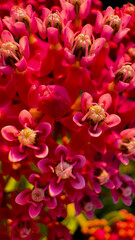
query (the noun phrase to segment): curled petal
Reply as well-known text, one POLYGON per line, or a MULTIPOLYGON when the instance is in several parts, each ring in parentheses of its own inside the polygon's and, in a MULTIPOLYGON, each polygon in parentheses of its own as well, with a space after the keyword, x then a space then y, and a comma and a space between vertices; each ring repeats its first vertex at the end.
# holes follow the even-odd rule
POLYGON ((74 168, 77 169, 75 168, 79 169, 77 168, 81 168, 85 165, 86 161, 86 158, 82 155, 74 155, 76 156, 72 157, 72 161, 77 162, 74 168))
POLYGON ((83 116, 83 114, 81 113, 76 113, 73 117, 73 121, 80 127, 84 125, 81 120, 82 120, 83 116))
POLYGON ((30 175, 29 178, 29 182, 34 185, 35 185, 36 182, 40 179, 40 175, 34 173, 30 175))
POLYGON ((57 199, 54 197, 49 198, 47 201, 46 199, 46 204, 49 209, 54 209, 57 205, 57 199))
POLYGON ((46 158, 45 159, 41 159, 37 164, 38 167, 42 172, 47 173, 49 169, 48 165, 50 164, 50 159, 46 158))
POLYGON ((18 197, 15 198, 15 202, 20 205, 24 205, 27 204, 30 199, 30 195, 31 191, 30 189, 27 189, 25 190, 16 196, 18 197))
POLYGON ((37 146, 41 149, 37 150, 34 150, 34 155, 38 158, 43 158, 47 156, 48 154, 48 146, 46 144, 42 143, 41 143, 37 146))
POLYGON ((26 59, 29 59, 30 55, 29 43, 28 38, 27 36, 23 36, 19 41, 19 43, 21 48, 21 52, 26 59))
POLYGON ((24 23, 22 22, 17 22, 14 24, 15 30, 18 34, 20 36, 28 36, 29 34, 24 23))
POLYGON ((34 125, 34 121, 32 115, 26 110, 22 110, 19 115, 19 121, 25 128, 27 124, 28 127, 29 125, 29 127, 34 125))
POLYGON ((110 115, 108 115, 105 120, 104 122, 106 123, 109 128, 110 126, 110 128, 115 126, 119 124, 121 121, 120 117, 118 115, 112 114, 110 115))
POLYGON ((82 28, 81 33, 83 33, 85 35, 91 36, 92 34, 92 26, 89 24, 87 24, 82 28))
POLYGON ((130 138, 135 137, 135 128, 129 128, 124 130, 120 133, 121 137, 126 138, 130 138))
POLYGON ((132 203, 132 199, 129 197, 123 197, 122 195, 122 199, 125 205, 130 206, 132 203))
POLYGON ((27 62, 25 58, 24 59, 24 55, 16 64, 15 62, 15 65, 20 72, 24 72, 22 71, 26 70, 27 66, 27 62))
POLYGON ((75 179, 71 178, 70 177, 70 182, 73 188, 77 189, 81 189, 85 187, 85 181, 83 177, 84 176, 82 176, 78 173, 76 173, 75 176, 76 178, 75 179))
POLYGON ((84 67, 89 67, 95 57, 95 53, 93 52, 91 56, 82 57, 80 63, 81 66, 84 67))
POLYGON ((123 164, 128 165, 129 161, 128 157, 123 155, 121 152, 117 154, 118 159, 123 163, 123 164))
POLYGON ((1 38, 2 42, 10 42, 14 43, 15 42, 12 34, 7 30, 3 30, 2 35, 1 33, 1 38))
POLYGON ((81 100, 81 104, 82 110, 85 114, 87 111, 88 109, 89 111, 89 109, 92 104, 93 99, 91 95, 89 93, 85 92, 82 94, 81 100))
POLYGON ((103 95, 99 98, 98 104, 102 106, 105 110, 106 111, 110 106, 112 102, 112 98, 110 94, 108 93, 107 93, 103 95))
POLYGON ((62 181, 61 181, 58 183, 56 179, 51 179, 53 180, 50 180, 49 190, 50 196, 54 197, 55 196, 56 196, 62 192, 64 186, 64 182, 62 181))
POLYGON ((39 33, 40 37, 43 39, 47 38, 46 37, 46 30, 45 26, 42 21, 41 19, 37 18, 36 17, 37 26, 39 33))
POLYGON ((7 126, 6 126, 1 129, 1 133, 4 138, 9 141, 13 141, 17 140, 17 136, 16 136, 18 133, 19 132, 17 128, 11 125, 7 126))
POLYGON ((96 33, 100 33, 102 31, 103 23, 103 16, 101 12, 99 11, 97 11, 97 15, 95 25, 95 31, 96 33))
POLYGON ((18 162, 22 160, 27 157, 28 153, 26 151, 22 152, 20 152, 19 147, 14 147, 10 150, 9 155, 9 160, 12 162, 18 162))
POLYGON ((42 135, 45 139, 51 132, 51 124, 50 124, 46 122, 41 122, 41 124, 40 122, 37 128, 37 129, 42 131, 42 135))
POLYGON ((98 127, 94 130, 93 128, 89 128, 88 131, 89 135, 93 137, 99 137, 102 133, 102 129, 99 127, 98 127))
POLYGON ((64 30, 64 46, 67 48, 71 49, 72 45, 73 45, 74 37, 74 32, 68 27, 67 26, 64 30))
POLYGON ((92 45, 90 51, 90 55, 93 55, 95 52, 95 55, 97 55, 104 45, 106 41, 106 39, 104 38, 97 38, 92 45))
POLYGON ((90 11, 91 3, 93 1, 89 0, 87 0, 83 2, 82 3, 80 6, 79 12, 79 16, 81 19, 85 19, 88 15, 90 11))
POLYGON ((63 145, 59 145, 55 150, 55 155, 58 159, 59 158, 63 155, 65 157, 67 157, 69 153, 69 150, 63 145))
POLYGON ((43 206, 43 203, 39 203, 37 204, 31 204, 29 208, 29 214, 31 218, 34 218, 39 215, 43 206))
POLYGON ((50 44, 54 44, 54 45, 58 43, 59 41, 58 36, 59 32, 58 34, 58 29, 53 27, 48 27, 47 30, 48 41, 50 44))
POLYGON ((72 54, 68 48, 66 48, 64 49, 65 57, 70 64, 74 64, 75 62, 75 55, 72 54))
POLYGON ((124 29, 119 31, 114 35, 113 40, 114 41, 117 43, 119 43, 126 35, 130 30, 130 28, 124 28, 124 29))
POLYGON ((107 42, 109 41, 113 33, 113 28, 107 25, 104 25, 102 31, 101 37, 105 38, 107 42))

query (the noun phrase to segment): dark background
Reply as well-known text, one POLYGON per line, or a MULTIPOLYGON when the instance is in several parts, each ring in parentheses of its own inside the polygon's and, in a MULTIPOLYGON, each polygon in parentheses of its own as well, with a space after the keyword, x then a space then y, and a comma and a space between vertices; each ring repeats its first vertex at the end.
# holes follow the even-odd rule
POLYGON ((108 6, 112 6, 114 8, 117 6, 122 7, 123 5, 128 3, 129 2, 135 5, 135 0, 128 0, 130 1, 124 0, 110 0, 106 1, 102 0, 103 6, 103 7, 105 10, 108 6))

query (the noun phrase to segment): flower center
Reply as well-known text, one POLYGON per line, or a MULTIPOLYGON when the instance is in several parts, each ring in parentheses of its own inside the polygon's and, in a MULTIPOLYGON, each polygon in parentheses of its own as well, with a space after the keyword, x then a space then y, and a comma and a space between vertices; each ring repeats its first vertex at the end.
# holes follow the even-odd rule
POLYGON ((58 29, 59 35, 61 33, 62 27, 62 23, 60 17, 57 13, 51 13, 53 14, 49 14, 46 22, 47 27, 53 27, 58 29))
POLYGON ((21 58, 21 55, 18 48, 15 44, 10 42, 5 42, 7 43, 3 43, 1 46, 0 51, 0 55, 4 57, 5 59, 6 64, 11 66, 15 66, 14 65, 18 60, 19 59, 21 58))
POLYGON ((82 34, 80 34, 75 37, 72 50, 74 55, 75 55, 77 60, 79 60, 84 56, 88 56, 90 51, 90 48, 92 43, 89 36, 87 35, 85 35, 81 33, 82 34))
POLYGON ((25 24, 26 29, 29 29, 30 27, 29 19, 24 9, 20 8, 21 7, 17 7, 15 8, 14 17, 16 22, 19 22, 17 21, 22 22, 25 24))
POLYGON ((112 15, 109 17, 108 18, 105 23, 105 25, 109 25, 113 30, 113 32, 114 34, 119 31, 120 26, 121 22, 121 21, 118 15, 112 15))
POLYGON ((26 222, 22 221, 22 222, 18 224, 18 228, 20 237, 22 239, 24 239, 30 235, 31 230, 29 222, 27 220, 26 222))
POLYGON ((40 188, 35 188, 32 192, 31 197, 32 195, 32 200, 35 202, 41 202, 44 198, 44 190, 40 188))
POLYGON ((87 117, 87 120, 91 122, 91 124, 95 124, 94 125, 98 123, 99 125, 103 120, 104 122, 104 120, 106 116, 105 110, 99 105, 93 105, 95 106, 91 106, 89 109, 89 113, 87 117))
POLYGON ((132 191, 130 187, 128 186, 124 188, 122 188, 122 192, 125 197, 129 197, 132 193, 132 191))
POLYGON ((132 60, 134 60, 135 58, 135 48, 133 47, 132 47, 128 49, 128 53, 132 60))
POLYGON ((130 66, 132 65, 123 65, 115 75, 115 79, 114 82, 117 83, 120 81, 122 81, 126 83, 129 83, 131 79, 132 79, 134 75, 134 71, 132 67, 130 66))
POLYGON ((94 172, 94 175, 97 177, 95 178, 99 180, 98 181, 102 184, 107 183, 109 179, 109 175, 106 170, 100 168, 96 168, 94 172))
POLYGON ((19 142, 25 146, 32 145, 35 143, 36 135, 35 131, 29 128, 24 128, 26 129, 22 129, 19 134, 18 137, 19 142))
POLYGON ((55 168, 55 172, 58 177, 62 179, 66 179, 70 177, 72 174, 72 166, 69 164, 63 161, 64 162, 59 163, 55 168))

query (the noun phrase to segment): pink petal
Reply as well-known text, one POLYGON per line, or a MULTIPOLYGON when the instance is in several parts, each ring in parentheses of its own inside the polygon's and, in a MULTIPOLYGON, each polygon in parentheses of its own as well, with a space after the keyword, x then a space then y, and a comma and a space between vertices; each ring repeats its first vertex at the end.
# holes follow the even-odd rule
POLYGON ((69 150, 67 149, 68 148, 63 145, 59 145, 55 150, 55 155, 57 158, 61 158, 62 154, 64 157, 65 158, 68 156, 69 152, 69 150))
POLYGON ((86 0, 83 2, 82 3, 80 6, 79 12, 79 16, 81 19, 85 19, 88 15, 90 11, 91 3, 93 1, 90 0, 86 0))
POLYGON ((22 22, 16 22, 14 25, 16 33, 20 36, 28 36, 29 34, 24 23, 22 22))
POLYGON ((89 24, 87 24, 82 28, 81 33, 83 33, 85 35, 91 36, 92 34, 92 26, 89 24))
POLYGON ((27 36, 23 36, 19 41, 19 43, 21 48, 21 52, 26 59, 29 59, 30 55, 29 43, 28 38, 27 36))
POLYGON ((96 33, 101 33, 103 25, 103 16, 101 12, 99 11, 97 11, 97 15, 95 24, 95 28, 94 29, 96 33))
POLYGON ((65 48, 64 51, 66 60, 71 64, 74 64, 75 62, 75 54, 74 56, 68 48, 65 48))
POLYGON ((50 160, 51 159, 46 158, 44 159, 40 159, 42 160, 38 161, 37 165, 40 170, 45 173, 47 173, 49 170, 49 166, 47 165, 51 165, 50 160))
POLYGON ((122 138, 130 138, 135 137, 135 128, 129 128, 124 130, 120 133, 120 134, 122 138))
POLYGON ((34 121, 32 115, 26 110, 22 110, 19 115, 19 121, 25 128, 27 124, 27 128, 29 125, 29 127, 34 125, 34 121))
POLYGON ((98 104, 102 106, 105 110, 105 111, 111 106, 112 102, 112 98, 110 94, 108 93, 107 93, 103 95, 99 98, 98 104))
POLYGON ((7 126, 6 126, 1 129, 1 133, 4 138, 9 141, 13 141, 17 140, 17 136, 16 136, 18 133, 19 132, 17 128, 11 125, 7 126))
POLYGON ((89 67, 95 57, 95 53, 94 53, 90 56, 82 57, 80 62, 80 66, 85 67, 89 67))
POLYGON ((76 113, 73 117, 73 121, 80 127, 84 125, 81 120, 82 120, 83 116, 83 114, 81 113, 76 113))
POLYGON ((41 148, 38 150, 34 150, 34 155, 38 158, 43 158, 47 156, 48 154, 48 146, 46 144, 42 143, 41 143, 37 145, 39 146, 37 147, 41 148))
POLYGON ((28 181, 29 179, 29 182, 34 185, 35 185, 36 181, 37 183, 40 178, 40 175, 34 173, 30 175, 28 181))
POLYGON ((50 196, 54 197, 55 196, 56 196, 62 192, 64 186, 64 182, 62 181, 61 180, 58 184, 57 181, 57 179, 52 179, 51 181, 50 179, 49 190, 50 196))
POLYGON ((11 149, 9 153, 9 160, 12 162, 18 162, 22 160, 27 157, 28 153, 26 151, 22 152, 20 152, 19 147, 15 147, 11 148, 11 149))
POLYGON ((69 180, 73 188, 77 189, 81 189, 85 187, 85 181, 83 177, 83 176, 78 173, 75 174, 76 178, 77 179, 70 178, 70 180, 69 180))
POLYGON ((33 218, 37 217, 40 213, 43 206, 43 203, 39 203, 35 204, 31 204, 29 208, 29 214, 31 218, 33 218))
POLYGON ((54 44, 54 45, 58 43, 59 42, 58 35, 58 29, 53 27, 48 27, 47 29, 47 33, 48 41, 50 44, 54 44))
POLYGON ((7 30, 3 30, 3 32, 1 34, 1 38, 2 42, 6 43, 4 42, 10 42, 14 43, 15 42, 12 34, 7 30))
POLYGON ((87 111, 88 109, 89 111, 89 109, 92 104, 93 99, 91 95, 89 93, 85 92, 82 94, 81 100, 81 104, 82 110, 85 114, 87 111))
POLYGON ((15 62, 15 65, 20 72, 24 72, 22 71, 26 70, 27 66, 27 62, 25 58, 24 59, 24 55, 16 64, 15 62))
POLYGON ((125 28, 122 30, 120 30, 114 35, 113 40, 114 41, 117 43, 119 43, 126 35, 130 30, 130 28, 125 28))
POLYGON ((113 28, 107 25, 104 25, 102 31, 101 37, 105 38, 107 42, 109 41, 113 33, 113 28))
POLYGON ((74 155, 76 156, 72 157, 72 161, 75 162, 76 162, 76 164, 74 168, 77 169, 75 168, 79 169, 77 168, 81 168, 85 165, 86 161, 86 158, 82 155, 74 155))
POLYGON ((49 209, 53 209, 56 208, 57 204, 57 199, 54 197, 53 197, 49 198, 49 199, 45 201, 47 206, 49 209))
POLYGON ((132 199, 130 197, 126 197, 122 196, 122 199, 125 205, 130 206, 132 203, 132 199))
POLYGON ((30 195, 31 191, 30 189, 27 189, 25 190, 16 196, 18 197, 15 198, 15 202, 20 205, 24 205, 28 203, 30 199, 30 195))
POLYGON ((118 159, 123 163, 123 164, 128 165, 129 161, 128 157, 124 156, 121 152, 117 154, 118 159))
POLYGON ((122 16, 121 19, 121 27, 122 29, 126 27, 131 19, 131 15, 126 14, 122 16))
POLYGON ((102 129, 99 127, 97 127, 96 130, 93 130, 93 128, 89 128, 88 131, 89 135, 93 137, 99 137, 102 133, 102 129))
POLYGON ((71 49, 72 46, 74 41, 74 32, 68 27, 67 26, 64 30, 64 46, 69 49, 71 49))
POLYGON ((37 18, 36 17, 37 26, 39 33, 40 37, 43 39, 47 38, 46 37, 46 29, 44 24, 41 19, 37 18))
POLYGON ((90 50, 90 55, 94 55, 93 54, 97 55, 104 45, 106 41, 106 39, 104 38, 97 38, 93 43, 90 50))
POLYGON ((51 124, 50 124, 46 122, 42 122, 38 124, 40 125, 37 126, 37 130, 41 130, 42 131, 41 135, 45 138, 47 138, 47 137, 51 132, 51 124))
POLYGON ((121 120, 119 116, 114 114, 112 114, 106 117, 104 122, 105 122, 107 126, 111 128, 112 127, 116 126, 117 125, 121 122, 121 120))

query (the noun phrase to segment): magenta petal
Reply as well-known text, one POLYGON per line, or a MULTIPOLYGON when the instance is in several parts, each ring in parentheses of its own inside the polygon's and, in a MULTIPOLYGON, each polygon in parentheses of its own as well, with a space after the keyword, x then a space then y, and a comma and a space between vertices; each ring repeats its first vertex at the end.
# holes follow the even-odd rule
POLYGON ((11 125, 7 126, 6 126, 1 129, 1 133, 4 138, 9 141, 13 141, 17 140, 17 136, 16 136, 18 133, 19 132, 17 128, 11 125))
POLYGON ((85 187, 85 180, 82 175, 81 175, 78 173, 76 173, 75 176, 76 178, 75 179, 71 178, 69 179, 71 180, 69 180, 73 188, 77 189, 81 189, 85 187))
POLYGON ((57 179, 52 179, 51 181, 50 179, 49 190, 50 196, 54 197, 55 196, 56 196, 62 192, 64 186, 64 182, 62 181, 61 180, 58 184, 57 179))
POLYGON ((121 27, 122 29, 126 27, 131 19, 131 15, 126 14, 122 16, 121 19, 121 27))
POLYGON ((88 132, 90 136, 95 137, 99 137, 102 133, 102 129, 98 127, 97 126, 96 130, 92 130, 94 129, 92 127, 88 129, 88 132))
POLYGON ((84 57, 81 58, 80 65, 83 67, 89 67, 95 57, 95 53, 93 51, 92 55, 84 57))
POLYGON ((1 38, 2 42, 13 42, 11 43, 15 42, 12 34, 7 30, 3 30, 2 35, 1 33, 1 38))
POLYGON ((54 44, 54 45, 58 43, 59 42, 58 35, 58 29, 53 27, 48 27, 47 29, 47 33, 48 41, 50 44, 54 44))
POLYGON ((107 42, 109 41, 113 33, 113 28, 109 27, 111 26, 105 25, 104 24, 102 31, 101 37, 105 38, 107 42))
POLYGON ((91 3, 93 1, 90 0, 86 0, 83 2, 82 3, 80 6, 79 12, 79 16, 81 19, 85 19, 88 15, 90 11, 91 3))
POLYGON ((106 41, 106 39, 104 38, 97 38, 92 45, 90 51, 90 55, 94 55, 93 54, 97 55, 104 45, 106 41))
POLYGON ((113 202, 116 203, 118 202, 119 196, 117 192, 118 191, 112 190, 111 189, 112 199, 113 197, 113 202))
POLYGON ((54 197, 49 198, 47 201, 46 199, 46 204, 49 209, 54 209, 57 205, 57 199, 54 197))
POLYGON ((39 215, 43 206, 43 203, 36 203, 38 204, 34 203, 36 204, 31 204, 29 208, 29 214, 31 218, 34 218, 39 215))
POLYGON ((75 168, 79 169, 77 168, 81 168, 85 165, 86 161, 86 158, 82 155, 74 155, 76 156, 72 157, 72 161, 75 162, 76 162, 76 164, 74 168, 77 169, 75 168))
POLYGON ((65 48, 64 51, 66 60, 71 64, 74 64, 75 62, 75 55, 72 54, 68 48, 65 48))
POLYGON ((37 183, 40 178, 40 175, 34 173, 30 175, 28 181, 29 179, 29 182, 34 185, 35 185, 36 181, 37 183))
POLYGON ((132 203, 132 199, 130 197, 126 197, 122 196, 122 199, 125 205, 130 206, 132 203))
POLYGON ((24 55, 16 64, 15 62, 15 65, 20 72, 24 72, 22 71, 26 70, 27 66, 27 62, 25 58, 24 59, 24 55))
POLYGON ((29 127, 34 125, 34 121, 32 115, 26 110, 22 110, 19 115, 19 121, 25 128, 27 124, 28 127, 29 125, 29 127))
POLYGON ((42 171, 42 172, 47 173, 49 169, 48 165, 51 165, 50 160, 51 159, 46 158, 41 160, 37 163, 38 168, 42 171))
POLYGON ((19 147, 15 147, 11 148, 11 149, 9 153, 9 160, 12 162, 18 162, 22 160, 27 157, 28 153, 26 151, 22 152, 19 151, 19 147))
POLYGON ((30 199, 30 195, 31 191, 30 189, 27 189, 25 190, 16 196, 18 197, 15 198, 15 202, 20 205, 24 205, 28 203, 30 199))
POLYGON ((81 121, 83 117, 83 114, 81 113, 76 113, 73 117, 73 121, 80 127, 84 125, 82 121, 81 121))
POLYGON ((110 106, 112 102, 112 98, 110 94, 107 93, 103 95, 99 98, 98 104, 102 106, 105 110, 106 111, 110 106))
POLYGON ((37 128, 37 129, 42 131, 42 136, 45 138, 50 134, 51 130, 51 124, 50 124, 46 122, 41 122, 41 124, 40 122, 37 128))
POLYGON ((109 128, 110 126, 110 128, 115 126, 119 124, 121 121, 120 117, 118 115, 112 114, 108 116, 107 116, 104 122, 106 123, 109 128))
POLYGON ((46 30, 45 26, 42 21, 41 19, 37 18, 36 17, 37 26, 39 33, 40 37, 43 39, 47 38, 46 37, 46 30))
POLYGON ((9 66, 0 66, 0 71, 5 74, 12 74, 13 73, 13 69, 9 66))
POLYGON ((101 33, 103 25, 103 16, 101 12, 99 11, 97 11, 97 15, 95 24, 95 28, 94 29, 96 33, 101 33))
POLYGON ((59 145, 55 150, 55 155, 57 158, 61 158, 62 154, 65 158, 68 156, 69 150, 67 149, 68 148, 63 145, 59 145))
POLYGON ((117 43, 119 43, 126 35, 130 30, 130 28, 124 28, 124 29, 119 31, 114 35, 113 40, 114 41, 117 43))
POLYGON ((87 24, 82 28, 81 33, 83 33, 85 35, 91 36, 92 34, 92 26, 89 24, 87 24))
POLYGON ((85 114, 87 112, 92 104, 93 99, 91 95, 89 93, 85 92, 82 94, 81 100, 81 104, 82 110, 85 114))
POLYGON ((28 38, 27 36, 23 36, 19 41, 20 47, 21 45, 21 52, 26 59, 29 59, 30 55, 29 43, 28 38))
POLYGON ((24 23, 22 22, 16 22, 14 25, 15 29, 19 36, 28 36, 29 34, 24 23))
POLYGON ((38 158, 43 158, 47 156, 48 154, 48 146, 46 144, 42 143, 41 143, 37 145, 39 146, 37 147, 41 148, 38 150, 34 150, 34 155, 38 158))
POLYGON ((69 49, 71 49, 72 45, 73 45, 74 37, 74 32, 68 27, 67 26, 64 30, 64 46, 69 49))
POLYGON ((128 165, 129 161, 128 157, 123 155, 121 152, 117 154, 118 159, 123 163, 123 164, 128 165))
POLYGON ((122 138, 131 138, 135 136, 135 128, 129 128, 124 130, 120 133, 120 134, 122 138))

